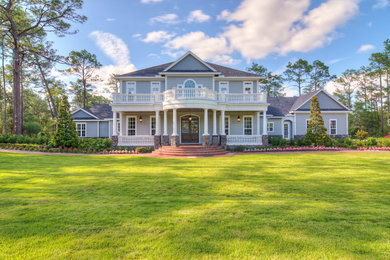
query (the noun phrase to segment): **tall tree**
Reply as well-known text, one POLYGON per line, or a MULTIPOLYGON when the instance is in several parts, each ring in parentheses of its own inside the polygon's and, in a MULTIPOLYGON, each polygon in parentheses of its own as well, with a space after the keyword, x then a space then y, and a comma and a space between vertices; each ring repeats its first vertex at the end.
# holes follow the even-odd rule
POLYGON ((354 93, 357 86, 357 80, 358 74, 356 70, 349 69, 345 71, 344 71, 341 76, 336 79, 335 81, 338 85, 334 95, 337 96, 342 103, 350 108, 352 108, 352 98, 354 93))
POLYGON ((79 51, 71 51, 67 59, 68 63, 70 67, 66 71, 77 76, 78 78, 77 82, 73 84, 72 88, 73 87, 75 91, 79 90, 79 85, 82 89, 83 97, 83 108, 86 108, 86 102, 88 93, 91 88, 91 82, 96 81, 99 79, 94 73, 96 69, 100 68, 102 65, 98 61, 95 54, 92 54, 85 50, 79 51))
POLYGON ((260 87, 262 91, 266 92, 268 96, 269 96, 277 97, 285 95, 283 93, 284 88, 283 85, 284 80, 283 80, 282 76, 274 74, 268 71, 268 69, 263 66, 253 62, 251 67, 247 68, 247 70, 256 74, 262 77, 260 81, 260 87))
POLYGON ((313 91, 324 88, 325 84, 335 78, 335 76, 329 74, 329 67, 327 66, 322 62, 318 60, 315 60, 311 66, 310 79, 310 84, 304 90, 308 92, 313 91))
POLYGON ((287 68, 284 73, 285 77, 286 80, 295 84, 293 85, 298 88, 299 96, 301 96, 304 85, 308 80, 308 76, 309 76, 312 69, 312 65, 309 65, 308 61, 301 59, 300 59, 294 63, 289 62, 287 66, 286 65, 287 68))
POLYGON ((4 114, 3 121, 4 119, 3 125, 4 133, 7 134, 7 89, 6 85, 5 64, 5 47, 4 38, 3 36, 1 43, 1 51, 2 69, 1 71, 2 77, 1 81, 2 79, 3 95, 3 116, 4 114))
POLYGON ((30 37, 40 36, 50 32, 60 36, 74 32, 69 31, 71 26, 70 22, 81 23, 86 22, 86 17, 76 13, 77 10, 82 8, 83 0, 54 0, 50 1, 46 0, 0 0, 0 15, 5 21, 2 26, 10 40, 12 45, 13 75, 13 121, 15 134, 22 134, 22 109, 21 70, 22 65, 21 60, 21 56, 24 52, 22 43, 25 38, 30 37))
POLYGON ((324 145, 330 141, 330 139, 326 132, 328 131, 325 127, 323 119, 321 114, 320 105, 317 97, 315 96, 311 99, 311 103, 310 118, 308 122, 307 132, 305 136, 305 141, 308 143, 316 145, 324 145))

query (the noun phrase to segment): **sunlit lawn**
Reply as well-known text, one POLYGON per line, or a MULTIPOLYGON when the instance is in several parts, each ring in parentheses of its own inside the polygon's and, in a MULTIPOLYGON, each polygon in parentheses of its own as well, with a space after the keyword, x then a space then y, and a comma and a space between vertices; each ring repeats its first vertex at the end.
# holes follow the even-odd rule
POLYGON ((219 158, 191 159, 161 159, 141 157, 67 156, 15 154, 0 153, 0 259, 53 258, 91 259, 98 258, 268 258, 390 258, 390 154, 317 154, 253 155, 219 158))

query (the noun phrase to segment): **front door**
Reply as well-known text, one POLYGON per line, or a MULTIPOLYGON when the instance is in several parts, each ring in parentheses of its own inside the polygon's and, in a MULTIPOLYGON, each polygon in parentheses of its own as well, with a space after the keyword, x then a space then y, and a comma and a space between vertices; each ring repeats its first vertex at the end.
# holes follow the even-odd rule
POLYGON ((189 115, 181 118, 181 143, 199 143, 199 116, 189 115))

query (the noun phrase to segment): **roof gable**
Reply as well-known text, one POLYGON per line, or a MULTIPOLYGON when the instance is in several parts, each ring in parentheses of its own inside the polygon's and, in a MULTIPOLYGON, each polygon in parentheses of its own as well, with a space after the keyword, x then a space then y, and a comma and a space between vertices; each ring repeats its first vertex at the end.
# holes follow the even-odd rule
POLYGON ((72 113, 72 118, 75 119, 97 119, 97 117, 93 114, 88 111, 81 108, 80 108, 76 110, 72 113))
POLYGON ((324 90, 317 90, 319 91, 311 92, 307 93, 298 98, 291 109, 293 111, 310 111, 311 105, 311 100, 313 96, 317 97, 320 105, 320 109, 323 111, 349 111, 350 109, 337 100, 335 97, 328 93, 324 90))
POLYGON ((215 72, 216 70, 193 53, 189 50, 188 52, 175 62, 173 63, 164 70, 164 72, 215 72))

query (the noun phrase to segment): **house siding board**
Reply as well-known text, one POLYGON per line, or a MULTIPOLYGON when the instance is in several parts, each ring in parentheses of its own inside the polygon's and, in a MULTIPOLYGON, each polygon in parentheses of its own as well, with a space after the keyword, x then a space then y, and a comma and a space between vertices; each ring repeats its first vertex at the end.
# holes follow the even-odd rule
POLYGON ((109 125, 110 125, 108 121, 101 121, 103 122, 99 122, 99 137, 105 138, 110 137, 109 129, 109 125))
POLYGON ((86 122, 87 131, 86 133, 86 137, 88 137, 95 138, 99 136, 97 134, 98 130, 98 122, 96 121, 92 122, 86 122))
POLYGON ((212 71, 196 59, 191 55, 189 55, 186 57, 173 67, 168 71, 209 71, 207 72, 212 71))
MULTIPOLYGON (((322 115, 324 122, 325 126, 328 130, 328 134, 330 134, 330 119, 336 119, 337 121, 337 135, 347 135, 348 133, 347 125, 346 120, 346 114, 344 113, 323 113, 322 115)), ((309 113, 305 113, 303 114, 296 114, 296 135, 305 135, 306 133, 306 119, 310 119, 310 117, 309 113)))
POLYGON ((183 84, 186 80, 191 79, 192 79, 197 83, 195 84, 201 85, 205 88, 213 89, 213 78, 212 76, 206 77, 195 76, 187 77, 178 77, 168 76, 167 83, 168 81, 168 89, 176 88, 179 85, 183 84))
POLYGON ((87 113, 81 110, 80 110, 78 111, 72 115, 72 118, 75 119, 96 119, 87 113))
MULTIPOLYGON (((329 97, 329 96, 322 92, 321 92, 316 95, 318 99, 320 106, 321 110, 338 110, 345 111, 347 110, 335 101, 329 97)), ((296 111, 309 111, 311 107, 311 99, 304 104, 296 111)))
POLYGON ((243 93, 243 81, 230 81, 229 84, 229 93, 243 93))

